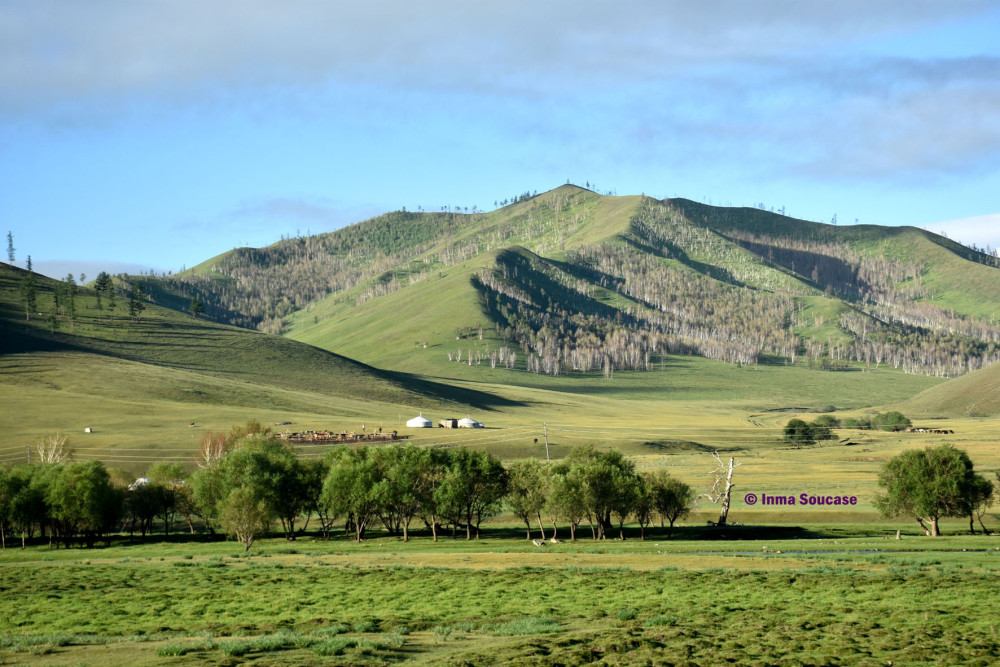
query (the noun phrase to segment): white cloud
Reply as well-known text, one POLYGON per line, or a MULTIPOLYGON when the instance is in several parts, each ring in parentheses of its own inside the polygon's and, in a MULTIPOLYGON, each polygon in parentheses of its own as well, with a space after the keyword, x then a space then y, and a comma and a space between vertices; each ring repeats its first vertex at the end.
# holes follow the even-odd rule
POLYGON ((985 215, 944 221, 923 225, 926 230, 944 235, 965 245, 975 245, 981 248, 988 247, 992 249, 1000 248, 1000 214, 985 215))
POLYGON ((198 0, 136 3, 102 0, 80 3, 36 0, 5 4, 0 15, 0 108, 16 113, 86 100, 147 95, 202 99, 223 96, 233 89, 368 82, 433 89, 530 91, 534 94, 626 81, 660 80, 678 68, 745 61, 782 54, 818 54, 873 35, 887 35, 988 10, 990 4, 981 0, 887 2, 844 0, 834 3, 791 4, 783 0, 724 0, 707 4, 650 0, 609 5, 601 0, 557 0, 541 3, 519 0, 491 4, 452 0, 420 2, 397 0, 353 4, 311 1, 276 3, 269 0, 198 0))

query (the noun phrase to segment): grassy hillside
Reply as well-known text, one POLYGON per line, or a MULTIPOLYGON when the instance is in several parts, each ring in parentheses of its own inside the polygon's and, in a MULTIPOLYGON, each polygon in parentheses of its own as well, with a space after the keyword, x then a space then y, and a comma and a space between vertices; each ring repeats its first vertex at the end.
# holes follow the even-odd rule
POLYGON ((924 391, 911 399, 902 403, 900 408, 915 414, 931 416, 970 417, 994 417, 1000 415, 1000 363, 952 380, 924 391))
MULTIPOLYGON (((885 227, 874 225, 835 225, 798 220, 760 209, 715 207, 683 199, 673 199, 666 202, 693 222, 724 235, 743 233, 771 239, 792 239, 827 244, 849 244, 852 249, 869 256, 882 256, 898 262, 917 263, 921 268, 921 281, 928 293, 916 300, 932 304, 965 316, 995 320, 1000 312, 1000 272, 987 256, 939 235, 914 227, 885 227)), ((803 274, 808 276, 808 268, 803 274)))
POLYGON ((450 362, 475 356, 474 363, 495 365, 514 353, 514 367, 557 374, 649 369, 666 360, 664 353, 692 354, 739 364, 800 364, 826 369, 873 368, 885 362, 912 373, 952 377, 1000 359, 1000 327, 981 314, 993 308, 993 297, 975 300, 976 291, 1000 287, 1000 269, 966 259, 974 252, 920 230, 865 226, 843 227, 799 221, 757 209, 723 209, 675 199, 664 204, 644 197, 604 197, 567 186, 491 213, 412 261, 434 269, 396 273, 334 293, 283 319, 287 336, 377 365, 445 376, 469 377, 450 362), (462 261, 441 261, 444 252, 457 248, 462 261), (496 233, 520 224, 521 234, 496 233), (964 287, 963 274, 971 276, 973 288, 964 287))
POLYGON ((137 322, 125 314, 125 294, 118 295, 116 311, 98 310, 95 292, 81 288, 75 298, 76 317, 61 314, 51 319, 57 282, 35 274, 37 313, 27 321, 17 294, 27 272, 6 266, 0 268, 0 320, 4 329, 0 354, 0 392, 9 420, 0 436, 0 448, 18 446, 54 431, 79 433, 88 425, 96 430, 91 444, 114 448, 131 443, 153 448, 180 443, 190 447, 192 438, 207 429, 227 430, 234 423, 253 418, 311 424, 314 428, 356 428, 354 423, 377 420, 396 424, 399 414, 425 409, 486 410, 514 404, 509 400, 475 389, 465 389, 373 368, 327 351, 284 338, 208 322, 150 304, 137 322), (187 428, 192 420, 198 424, 196 432, 187 428))

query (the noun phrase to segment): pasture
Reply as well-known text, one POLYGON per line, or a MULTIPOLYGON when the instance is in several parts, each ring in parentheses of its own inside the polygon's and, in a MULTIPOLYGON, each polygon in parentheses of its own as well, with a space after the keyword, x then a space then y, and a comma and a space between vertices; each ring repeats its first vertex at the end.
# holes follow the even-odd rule
POLYGON ((1000 544, 995 537, 951 535, 933 540, 908 534, 900 541, 882 539, 883 527, 875 525, 743 528, 742 539, 698 540, 700 528, 686 528, 670 539, 562 543, 536 548, 499 524, 481 541, 378 538, 358 544, 342 540, 265 540, 245 557, 232 542, 119 543, 107 549, 9 549, 0 555, 3 594, 0 599, 0 658, 7 662, 133 664, 239 663, 284 664, 444 664, 633 663, 716 664, 736 659, 743 664, 889 663, 904 664, 932 661, 989 665, 1000 657, 995 615, 981 593, 1000 570, 1000 544))

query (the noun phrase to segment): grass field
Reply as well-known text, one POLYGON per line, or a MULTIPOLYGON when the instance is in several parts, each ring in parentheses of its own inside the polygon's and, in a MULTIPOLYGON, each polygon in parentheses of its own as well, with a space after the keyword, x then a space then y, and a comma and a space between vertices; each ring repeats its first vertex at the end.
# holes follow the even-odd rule
MULTIPOLYGON (((560 459, 579 445, 621 449, 644 471, 665 468, 700 493, 710 485, 714 451, 738 460, 730 519, 743 525, 710 531, 719 509, 705 500, 670 538, 656 530, 643 542, 632 525, 629 540, 531 545, 509 515, 488 522, 485 540, 432 540, 420 533, 410 544, 377 534, 366 542, 265 539, 246 557, 237 544, 181 535, 143 543, 117 539, 110 548, 57 550, 41 544, 0 552, 0 663, 81 664, 379 664, 409 661, 428 664, 717 664, 732 661, 748 664, 992 664, 1000 660, 1000 642, 988 589, 1000 570, 1000 544, 995 536, 967 536, 967 521, 947 520, 944 539, 920 538, 915 521, 881 521, 872 507, 881 463, 906 449, 950 442, 965 450, 987 478, 1000 468, 1000 438, 995 367, 951 382, 887 368, 828 372, 777 363, 743 367, 686 356, 668 356, 651 371, 555 377, 446 361, 447 351, 499 344, 490 334, 456 337, 455 322, 473 328, 482 316, 468 277, 472 264, 428 277, 363 309, 330 300, 295 318, 291 340, 211 324, 170 310, 150 307, 141 322, 99 320, 94 293, 82 290, 74 327, 52 332, 45 322, 24 323, 15 298, 20 273, 0 267, 0 465, 23 462, 31 441, 54 432, 67 434, 76 459, 99 459, 139 476, 158 460, 192 464, 202 436, 254 419, 292 430, 397 431, 417 446, 482 448, 507 461, 527 457, 560 459), (955 432, 935 435, 836 430, 836 439, 798 450, 782 442, 781 429, 789 419, 868 414, 898 406, 920 425, 955 432), (748 494, 856 496, 851 507, 769 506, 747 502, 748 494), (407 429, 404 421, 420 412, 433 420, 470 415, 486 423, 485 430, 407 429), (365 359, 369 366, 306 343, 365 359), (428 308, 406 307, 414 298, 428 308)), ((634 203, 626 198, 581 198, 571 213, 584 221, 599 208, 623 226, 634 203)), ((824 318, 812 334, 830 336, 842 305, 819 296, 803 298, 805 322, 824 318)), ((605 230, 582 224, 569 243, 594 242, 605 230)), ((302 457, 321 456, 329 446, 299 445, 302 457)), ((52 299, 52 281, 40 286, 40 302, 52 299)), ((996 532, 1000 522, 992 513, 984 521, 996 532)), ((940 282, 941 293, 959 288, 940 282)))
POLYGON ((993 605, 983 604, 983 585, 1000 571, 1000 553, 996 537, 951 536, 932 540, 908 535, 901 541, 885 541, 880 526, 816 526, 808 530, 777 526, 760 533, 772 539, 696 540, 698 529, 683 530, 675 539, 596 543, 586 540, 537 548, 523 540, 494 533, 482 541, 416 539, 407 544, 386 537, 359 544, 342 541, 266 541, 245 557, 233 543, 150 543, 89 550, 9 549, 0 555, 3 595, 0 599, 0 656, 4 661, 55 664, 160 664, 257 662, 263 664, 381 664, 407 661, 425 664, 581 663, 760 664, 911 664, 927 662, 990 664, 1000 657, 993 605))

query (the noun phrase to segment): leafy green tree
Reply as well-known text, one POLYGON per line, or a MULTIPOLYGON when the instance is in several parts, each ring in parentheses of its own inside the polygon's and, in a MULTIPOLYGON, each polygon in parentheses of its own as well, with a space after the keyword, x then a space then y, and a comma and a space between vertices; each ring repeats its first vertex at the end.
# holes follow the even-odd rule
POLYGON ((146 308, 146 296, 141 281, 135 281, 132 286, 128 307, 129 316, 141 323, 141 317, 142 313, 146 308))
POLYGON ((872 420, 872 428, 885 431, 902 431, 912 426, 911 420, 898 411, 889 411, 891 412, 877 414, 872 420))
POLYGON ((444 477, 435 492, 435 503, 456 528, 464 524, 467 540, 471 540, 474 525, 476 538, 480 539, 480 527, 483 520, 496 514, 506 493, 508 475, 500 461, 487 452, 462 449, 453 450, 444 477))
POLYGON ((196 513, 200 516, 211 534, 215 535, 215 528, 220 520, 220 508, 230 489, 228 489, 222 463, 224 458, 213 460, 193 473, 188 481, 191 488, 191 493, 196 513))
POLYGON ((157 515, 162 519, 164 528, 164 535, 169 535, 170 525, 173 521, 179 505, 179 495, 178 488, 184 486, 184 475, 183 467, 180 463, 158 462, 152 465, 147 472, 147 478, 151 481, 148 485, 150 493, 154 496, 154 505, 157 515))
POLYGON ((509 479, 506 501, 508 509, 526 524, 526 539, 531 540, 531 521, 537 519, 542 540, 546 539, 542 516, 542 512, 547 503, 549 492, 549 469, 536 458, 515 461, 508 469, 509 479))
POLYGON ((4 498, 0 502, 6 505, 6 521, 15 532, 19 532, 21 536, 21 547, 25 547, 26 540, 32 536, 36 527, 41 527, 48 522, 49 510, 45 495, 45 478, 50 466, 41 467, 28 464, 24 464, 11 469, 6 473, 4 483, 6 488, 0 489, 0 493, 4 498))
POLYGON ((813 438, 818 441, 834 439, 833 428, 839 428, 839 421, 834 417, 830 415, 821 415, 812 421, 809 425, 812 431, 813 438))
POLYGON ((125 493, 124 508, 123 508, 125 519, 128 523, 130 537, 137 527, 143 539, 151 531, 153 522, 160 511, 163 500, 163 495, 160 489, 149 483, 141 483, 137 481, 129 487, 125 493))
POLYGON ((574 449, 569 458, 570 466, 577 469, 594 539, 605 539, 609 530, 613 529, 612 513, 619 517, 620 535, 623 531, 623 521, 631 510, 635 499, 635 474, 634 463, 625 458, 621 451, 615 450, 598 453, 591 447, 574 449))
POLYGON ((305 506, 302 475, 298 460, 293 451, 286 444, 262 434, 255 434, 244 439, 221 460, 227 498, 233 488, 245 488, 256 495, 272 513, 272 518, 280 519, 287 539, 294 539, 295 521, 305 506))
POLYGON ((56 467, 58 471, 49 481, 46 498, 51 510, 51 517, 67 547, 74 536, 81 533, 87 546, 92 547, 99 536, 111 530, 121 515, 122 496, 110 483, 108 472, 101 462, 90 460, 56 467))
POLYGON ((646 477, 640 475, 637 479, 638 491, 633 507, 633 514, 640 527, 640 538, 645 541, 647 527, 651 524, 655 508, 653 501, 653 497, 646 477))
POLYGON ((550 491, 547 506, 547 512, 553 519, 554 532, 557 519, 564 519, 569 523, 571 536, 571 540, 576 541, 575 531, 578 525, 587 517, 588 513, 582 470, 579 466, 571 467, 566 464, 558 464, 553 469, 550 481, 550 491))
POLYGON ((812 421, 813 426, 822 428, 831 429, 840 428, 841 425, 839 420, 835 416, 827 414, 819 416, 812 421))
POLYGON ((625 540, 624 531, 624 524, 630 515, 639 510, 644 520, 648 515, 647 508, 643 506, 645 492, 642 480, 635 472, 634 464, 630 461, 621 456, 618 462, 610 466, 612 495, 610 501, 611 514, 618 520, 619 539, 625 540))
POLYGON ((323 486, 321 501, 329 513, 347 516, 349 526, 353 527, 355 540, 359 542, 364 540, 366 532, 372 521, 376 519, 382 494, 378 487, 381 479, 378 467, 368 454, 369 448, 354 450, 346 448, 339 448, 331 451, 328 461, 330 469, 323 486))
POLYGON ((383 524, 393 535, 402 532, 404 541, 408 541, 410 523, 418 514, 427 495, 430 481, 427 475, 427 471, 431 463, 430 450, 411 446, 393 445, 371 449, 370 455, 379 471, 380 479, 376 490, 379 497, 379 506, 377 513, 383 524))
POLYGON ((114 295, 113 293, 114 289, 113 282, 110 275, 106 271, 101 271, 96 278, 94 282, 94 289, 96 293, 96 307, 98 311, 98 318, 103 310, 104 300, 108 300, 109 308, 113 310, 114 295))
POLYGON ((842 424, 844 429, 870 430, 872 427, 871 419, 863 416, 859 417, 848 417, 843 420, 842 424))
POLYGON ((248 487, 237 487, 231 489, 220 505, 219 512, 223 528, 239 542, 244 546, 244 553, 248 552, 257 537, 269 530, 273 514, 266 502, 252 489, 248 487))
POLYGON ((974 467, 966 452, 946 444, 936 447, 929 447, 923 450, 909 450, 891 458, 883 465, 878 478, 878 485, 886 492, 876 497, 875 506, 884 517, 912 516, 927 536, 940 536, 939 519, 943 517, 964 517, 969 515, 979 496, 981 487, 978 482, 974 467))
POLYGON ((445 479, 450 459, 450 451, 441 449, 426 449, 426 458, 422 466, 419 515, 432 532, 433 541, 437 542, 439 524, 447 514, 447 501, 444 494, 440 489, 445 479))
POLYGON ((324 482, 329 470, 328 464, 323 459, 309 459, 300 461, 302 469, 302 482, 305 501, 306 523, 303 530, 308 530, 308 524, 314 514, 320 523, 320 532, 325 540, 329 537, 333 522, 339 517, 335 514, 331 515, 320 501, 324 482))
POLYGON ((653 507, 660 517, 660 527, 664 528, 664 519, 668 520, 671 533, 676 521, 687 516, 693 509, 695 497, 693 489, 685 483, 673 477, 665 470, 657 470, 648 476, 646 480, 653 507))
POLYGON ((816 440, 815 434, 812 425, 798 418, 794 418, 789 421, 784 428, 783 433, 783 437, 785 441, 798 448, 815 444, 816 440))
POLYGON ((15 249, 13 241, 13 236, 11 231, 9 231, 7 236, 8 244, 7 252, 10 265, 13 266, 15 259, 15 249))
POLYGON ((994 503, 994 485, 992 481, 978 474, 977 473, 972 483, 973 487, 969 499, 969 511, 970 533, 975 534, 973 519, 978 519, 984 534, 989 534, 989 533, 982 521, 982 517, 989 508, 994 503))
POLYGON ((196 297, 192 297, 189 307, 189 310, 193 318, 195 318, 204 312, 204 307, 202 303, 196 297))

